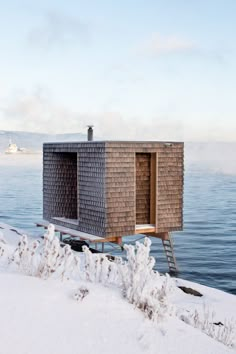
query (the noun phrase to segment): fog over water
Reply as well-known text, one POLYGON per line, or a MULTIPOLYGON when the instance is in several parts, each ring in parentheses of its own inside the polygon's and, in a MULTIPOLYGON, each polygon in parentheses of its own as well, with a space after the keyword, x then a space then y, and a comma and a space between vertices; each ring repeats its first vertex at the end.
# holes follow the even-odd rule
MULTIPOLYGON (((236 152, 236 143, 210 143, 206 144, 187 143, 185 149, 185 176, 184 199, 184 232, 173 233, 177 261, 180 271, 179 276, 191 280, 222 289, 236 294, 236 164, 234 156, 236 152)), ((0 153, 0 221, 25 229, 33 233, 40 231, 34 227, 33 223, 37 220, 42 218, 42 155, 7 155, 0 153)), ((153 238, 152 253, 156 259, 156 268, 162 272, 168 271, 167 265, 160 240, 153 238)))

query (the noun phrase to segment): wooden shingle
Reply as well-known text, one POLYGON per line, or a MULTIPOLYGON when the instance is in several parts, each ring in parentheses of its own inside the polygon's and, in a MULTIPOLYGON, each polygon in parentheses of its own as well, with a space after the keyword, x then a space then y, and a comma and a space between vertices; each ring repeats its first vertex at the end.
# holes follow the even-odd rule
POLYGON ((50 143, 44 144, 43 168, 43 213, 45 219, 53 222, 53 217, 62 217, 78 220, 78 224, 73 226, 63 221, 63 226, 73 227, 81 231, 105 237, 130 235, 135 233, 136 224, 144 224, 149 222, 154 214, 156 232, 167 232, 175 230, 181 230, 183 226, 183 143, 147 142, 77 142, 73 143, 50 143), (150 181, 150 155, 155 156, 156 171, 154 189, 150 181), (155 193, 155 196, 150 196, 150 193, 155 193))

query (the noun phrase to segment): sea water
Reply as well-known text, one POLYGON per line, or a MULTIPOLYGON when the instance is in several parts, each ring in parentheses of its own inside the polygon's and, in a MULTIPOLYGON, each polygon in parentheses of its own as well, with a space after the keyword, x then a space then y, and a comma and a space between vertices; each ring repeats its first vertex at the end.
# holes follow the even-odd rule
MULTIPOLYGON (((184 195, 184 231, 172 233, 176 258, 179 270, 179 277, 194 281, 236 294, 236 174, 219 172, 203 169, 199 166, 188 164, 185 170, 184 195)), ((42 218, 42 155, 7 155, 0 154, 0 221, 35 233, 34 222, 42 218)), ((152 254, 156 259, 156 269, 162 272, 168 272, 168 267, 160 239, 152 239, 152 254)), ((141 237, 136 235, 135 240, 141 237)), ((114 248, 114 253, 118 252, 114 248)))

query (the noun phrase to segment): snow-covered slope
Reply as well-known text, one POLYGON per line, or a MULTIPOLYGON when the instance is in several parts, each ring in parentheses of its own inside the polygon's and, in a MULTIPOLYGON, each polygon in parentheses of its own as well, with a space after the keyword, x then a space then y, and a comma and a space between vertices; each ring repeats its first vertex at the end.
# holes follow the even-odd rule
MULTIPOLYGON (((184 318, 190 319, 189 315, 196 309, 201 318, 205 303, 205 313, 215 311, 214 321, 227 325, 227 319, 236 318, 236 297, 227 293, 182 280, 173 279, 168 296, 169 304, 176 310, 167 312, 164 318, 149 320, 146 315, 124 297, 120 288, 108 282, 103 283, 80 280, 62 280, 58 277, 44 279, 22 274, 17 268, 8 264, 7 259, 4 255, 0 260, 0 307, 1 311, 0 320, 1 335, 0 348, 0 354, 74 354, 78 353, 85 354, 119 354, 137 354, 142 353, 157 354, 222 354, 235 352, 236 347, 230 348, 183 321, 184 318), (199 291, 204 296, 196 297, 185 293, 176 286, 182 285, 199 291), (81 301, 76 301, 74 296, 77 291, 78 287, 88 289, 88 295, 81 301)), ((15 244, 17 239, 15 231, 2 229, 3 237, 8 244, 1 243, 7 253, 15 244)), ((209 315, 207 321, 212 321, 209 315)), ((138 275, 138 271, 134 274, 138 275)))
MULTIPOLYGON (((73 298, 73 291, 78 285, 72 282, 63 282, 52 280, 44 280, 17 274, 12 274, 1 272, 0 277, 1 291, 0 302, 1 314, 0 318, 1 332, 1 341, 0 354, 50 354, 54 353, 61 354, 74 354, 78 353, 87 354, 95 353, 108 354, 170 353, 187 354, 214 354, 233 353, 230 349, 210 338, 199 330, 195 329, 176 318, 171 317, 160 323, 155 323, 145 318, 143 314, 122 298, 119 292, 98 284, 87 284, 89 295, 81 302, 76 302, 73 298)), ((226 302, 235 309, 236 302, 230 295, 217 293, 214 297, 218 309, 226 302)), ((182 304, 189 306, 195 301, 191 295, 186 296, 179 293, 176 298, 180 299, 182 295, 182 304)))

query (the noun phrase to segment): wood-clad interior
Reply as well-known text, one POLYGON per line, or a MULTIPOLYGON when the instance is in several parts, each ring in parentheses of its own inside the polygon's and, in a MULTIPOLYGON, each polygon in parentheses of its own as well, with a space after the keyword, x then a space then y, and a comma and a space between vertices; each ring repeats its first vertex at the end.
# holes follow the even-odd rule
POLYGON ((77 202, 77 153, 59 152, 61 153, 53 153, 48 156, 52 157, 48 160, 44 157, 44 170, 43 174, 44 186, 44 210, 47 209, 47 213, 49 213, 51 217, 62 217, 70 219, 78 219, 77 202))
POLYGON ((151 184, 151 153, 136 153, 136 224, 150 224, 150 206, 151 184))
POLYGON ((156 227, 157 221, 157 207, 156 203, 157 199, 156 197, 157 193, 157 158, 156 153, 152 153, 151 155, 150 168, 150 223, 156 227))

